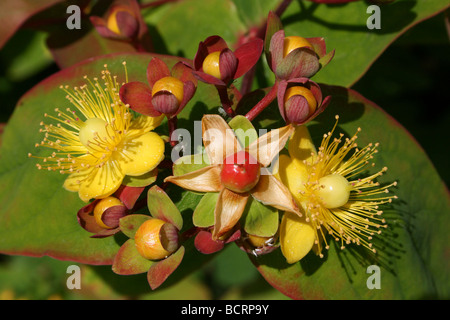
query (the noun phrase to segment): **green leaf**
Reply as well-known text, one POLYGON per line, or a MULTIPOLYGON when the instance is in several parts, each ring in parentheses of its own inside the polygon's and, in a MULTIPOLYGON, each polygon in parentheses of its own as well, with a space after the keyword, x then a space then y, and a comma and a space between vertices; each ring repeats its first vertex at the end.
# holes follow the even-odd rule
POLYGON ((450 263, 446 257, 449 247, 450 236, 447 229, 450 222, 449 210, 450 206, 448 192, 429 159, 417 143, 404 128, 375 104, 354 91, 338 87, 322 86, 327 93, 333 96, 332 102, 326 111, 308 126, 316 145, 320 144, 323 133, 330 131, 335 122, 335 113, 340 115, 339 122, 335 134, 343 133, 350 137, 360 126, 362 130, 358 135, 358 145, 363 146, 371 142, 380 142, 379 152, 373 158, 378 170, 385 166, 389 168, 386 174, 378 179, 380 183, 398 182, 397 188, 393 192, 400 198, 383 212, 389 228, 380 235, 374 237, 374 245, 378 252, 374 257, 367 249, 353 245, 348 245, 341 252, 340 243, 335 244, 332 238, 330 248, 321 259, 311 252, 299 262, 291 265, 287 264, 280 250, 257 258, 250 257, 268 282, 285 294, 293 298, 316 299, 405 299, 446 298, 450 296, 448 271, 450 263), (380 266, 381 289, 369 289, 366 282, 372 273, 367 273, 370 265, 380 266))
POLYGON ((160 219, 168 222, 172 224, 179 230, 181 230, 183 226, 183 219, 178 209, 166 193, 159 187, 155 185, 148 190, 147 199, 147 205, 151 214, 155 218, 160 219))
POLYGON ((278 210, 268 206, 263 205, 263 204, 251 197, 248 202, 245 210, 243 214, 243 219, 244 229, 247 233, 263 237, 268 237, 272 236, 277 232, 278 228, 279 221, 278 210))
POLYGON ((193 214, 193 222, 195 226, 200 227, 211 227, 214 223, 214 212, 216 204, 218 200, 219 193, 215 192, 211 192, 203 194, 204 195, 196 207, 193 214))

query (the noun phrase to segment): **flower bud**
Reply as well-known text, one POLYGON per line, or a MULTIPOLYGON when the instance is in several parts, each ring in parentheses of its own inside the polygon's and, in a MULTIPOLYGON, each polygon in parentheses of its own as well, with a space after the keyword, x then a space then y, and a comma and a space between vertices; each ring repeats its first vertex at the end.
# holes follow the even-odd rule
POLYGON ((123 203, 118 199, 114 197, 111 196, 100 200, 96 205, 93 212, 94 214, 94 218, 97 224, 101 227, 106 229, 110 229, 115 228, 109 226, 104 223, 102 219, 103 215, 107 209, 108 209, 115 206, 122 206, 124 207, 123 203))
POLYGON ((316 99, 311 91, 305 87, 301 86, 294 86, 288 88, 285 93, 284 100, 285 105, 289 99, 294 96, 301 96, 305 98, 308 104, 309 110, 308 115, 310 115, 314 113, 317 107, 317 103, 316 99))
POLYGON ((220 69, 219 65, 220 51, 216 51, 209 54, 204 60, 202 65, 203 71, 207 74, 211 75, 219 79, 221 78, 220 69))
POLYGON ((302 37, 298 36, 289 36, 284 38, 283 49, 283 57, 286 57, 289 53, 298 48, 305 47, 313 48, 313 47, 310 42, 306 39, 302 37))
POLYGON ((170 255, 178 249, 178 229, 173 225, 160 219, 152 218, 143 223, 136 232, 135 237, 135 243, 137 250, 142 257, 151 260, 160 260, 170 255))
POLYGON ((110 13, 106 20, 106 25, 108 29, 119 36, 132 37, 137 33, 138 27, 138 23, 136 18, 131 8, 124 6, 116 6, 112 8, 110 13))
POLYGON ((155 110, 164 114, 170 115, 175 113, 179 108, 183 100, 184 90, 184 83, 180 80, 174 77, 168 76, 156 81, 152 89, 152 103, 155 110))

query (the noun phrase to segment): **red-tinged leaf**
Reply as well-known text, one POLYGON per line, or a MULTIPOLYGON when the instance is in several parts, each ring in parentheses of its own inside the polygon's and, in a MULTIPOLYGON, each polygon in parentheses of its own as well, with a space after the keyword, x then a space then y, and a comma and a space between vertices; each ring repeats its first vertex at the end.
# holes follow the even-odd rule
POLYGON ((155 263, 149 268, 147 276, 148 281, 150 286, 153 290, 157 288, 164 283, 165 280, 177 269, 181 262, 184 256, 185 249, 182 245, 179 249, 168 257, 155 263))
POLYGON ((119 232, 120 232, 120 228, 116 227, 117 228, 107 229, 103 229, 91 236, 91 238, 103 238, 111 236, 119 232))
POLYGON ((153 58, 152 58, 148 65, 147 70, 147 78, 148 84, 152 89, 156 82, 162 78, 170 76, 170 71, 167 65, 160 59, 155 57, 153 58))
POLYGON ((81 227, 83 228, 87 231, 92 233, 96 233, 104 229, 98 225, 95 220, 93 213, 93 211, 95 207, 99 200, 95 200, 83 207, 78 211, 77 215, 78 221, 81 227))
POLYGON ((283 28, 283 26, 280 19, 274 12, 270 11, 268 15, 266 27, 265 37, 264 44, 264 50, 268 58, 267 60, 270 64, 272 60, 270 57, 270 45, 272 36, 283 28))
POLYGON ((164 191, 164 190, 157 186, 154 186, 149 189, 147 196, 147 204, 150 212, 153 217, 159 219, 166 221, 174 225, 179 230, 181 230, 183 225, 183 220, 181 215, 178 209, 169 197, 164 191))
POLYGON ((122 245, 117 254, 112 265, 112 270, 116 273, 122 275, 131 275, 143 273, 148 271, 149 269, 155 262, 144 258, 140 255, 136 248, 134 239, 129 239, 122 245))
POLYGON ((197 250, 203 254, 211 254, 219 251, 223 249, 225 244, 225 242, 221 240, 214 240, 213 241, 211 232, 202 230, 196 236, 194 242, 194 244, 197 250))
POLYGON ((256 64, 259 59, 263 49, 264 43, 262 39, 256 39, 244 44, 235 50, 234 54, 238 60, 238 65, 234 77, 236 79, 242 76, 248 71, 256 64))
POLYGON ((188 81, 184 83, 183 90, 183 99, 181 103, 179 108, 175 114, 175 115, 182 111, 182 110, 186 105, 192 98, 194 95, 196 90, 196 86, 193 82, 189 81, 188 81))
POLYGON ((4 45, 10 38, 23 24, 26 20, 37 13, 42 11, 62 1, 63 0, 17 0, 13 1, 2 1, 2 7, 0 11, 0 20, 2 23, 2 32, 0 32, 0 47, 1 49, 4 45))
POLYGON ((125 104, 129 104, 131 109, 141 114, 153 117, 159 116, 162 114, 155 110, 152 101, 152 94, 150 89, 148 85, 142 82, 136 82, 130 82, 123 85, 120 89, 120 98, 125 104))
POLYGON ((146 187, 131 187, 123 185, 115 192, 115 196, 120 199, 120 201, 127 207, 125 208, 131 209, 133 208, 137 200, 140 196, 145 188, 146 187))
POLYGON ((119 223, 121 231, 127 236, 131 239, 134 239, 136 233, 139 228, 142 224, 143 223, 148 220, 152 217, 148 215, 138 214, 132 214, 124 217, 120 219, 119 223))
POLYGON ((206 83, 218 86, 226 86, 225 82, 211 75, 207 74, 203 72, 197 71, 193 71, 193 75, 199 80, 206 83))
POLYGON ((226 48, 226 49, 222 50, 220 54, 219 61, 219 66, 221 78, 222 79, 226 82, 234 78, 235 73, 238 65, 238 61, 236 57, 232 51, 230 49, 226 48))
POLYGON ((188 82, 188 81, 192 82, 195 87, 197 84, 197 79, 193 76, 192 72, 193 70, 187 63, 180 61, 181 62, 177 62, 172 68, 171 71, 171 75, 176 78, 180 79, 183 82, 188 82))

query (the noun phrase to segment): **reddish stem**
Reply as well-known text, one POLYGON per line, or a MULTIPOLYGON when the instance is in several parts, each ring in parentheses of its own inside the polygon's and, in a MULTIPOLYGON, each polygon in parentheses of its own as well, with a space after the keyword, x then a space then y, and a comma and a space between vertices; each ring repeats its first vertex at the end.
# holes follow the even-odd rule
POLYGON ((225 111, 230 117, 234 117, 235 115, 235 113, 233 109, 232 108, 232 102, 229 97, 228 94, 228 90, 226 86, 216 85, 216 88, 218 92, 221 103, 225 111))
POLYGON ((264 98, 257 103, 245 116, 248 120, 253 121, 271 102, 275 100, 277 96, 278 85, 277 81, 274 85, 264 98))
MULTIPOLYGON (((247 36, 241 36, 237 43, 241 44, 247 42, 255 38, 260 38, 264 40, 267 26, 267 18, 266 21, 261 27, 257 28, 251 28, 247 36), (243 40, 242 38, 247 38, 243 40)), ((255 73, 256 65, 246 73, 243 78, 241 87, 240 91, 243 96, 249 92, 250 92, 254 77, 255 73)), ((276 8, 275 13, 279 18, 283 14, 292 1, 293 0, 285 0, 276 8)))
POLYGON ((173 148, 178 142, 177 140, 172 140, 172 137, 173 133, 177 128, 177 116, 175 116, 171 118, 168 118, 169 137, 170 140, 170 144, 173 148))

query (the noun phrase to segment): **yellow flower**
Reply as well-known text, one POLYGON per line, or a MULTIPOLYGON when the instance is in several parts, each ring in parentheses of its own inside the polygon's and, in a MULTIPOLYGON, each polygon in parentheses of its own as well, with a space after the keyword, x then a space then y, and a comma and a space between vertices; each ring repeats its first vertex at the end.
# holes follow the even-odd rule
POLYGON ((295 263, 304 257, 313 247, 317 254, 322 257, 322 247, 328 249, 327 234, 331 235, 337 241, 341 241, 341 250, 346 244, 355 243, 376 252, 371 242, 373 235, 381 233, 381 228, 387 228, 385 220, 381 216, 380 206, 390 202, 397 197, 389 194, 388 188, 396 185, 396 181, 389 185, 382 186, 374 180, 388 169, 384 168, 377 173, 362 177, 363 173, 367 170, 371 160, 377 151, 378 144, 370 144, 360 150, 356 143, 357 135, 343 140, 343 134, 332 140, 332 136, 337 124, 337 121, 332 131, 324 135, 321 145, 317 153, 306 126, 297 127, 288 144, 289 156, 281 155, 279 159, 279 169, 276 175, 289 189, 298 203, 302 217, 288 212, 284 214, 280 228, 280 243, 282 252, 288 263, 295 263))
POLYGON ((42 159, 42 163, 37 164, 38 169, 46 169, 50 171, 58 171, 63 174, 70 174, 64 183, 64 188, 70 191, 77 192, 82 200, 86 202, 94 198, 104 198, 114 193, 120 186, 125 176, 139 176, 154 170, 164 157, 164 142, 159 135, 151 131, 161 123, 163 116, 154 118, 143 115, 136 115, 119 99, 119 84, 116 76, 112 76, 105 65, 101 79, 104 83, 104 87, 100 84, 100 80, 95 77, 93 82, 85 76, 88 84, 69 90, 67 86, 61 88, 67 93, 66 97, 76 109, 67 108, 63 111, 55 108, 56 117, 45 113, 45 117, 55 120, 57 125, 41 123, 43 127, 40 131, 46 133, 42 143, 35 145, 53 149, 53 153, 46 157, 34 157, 42 159))

